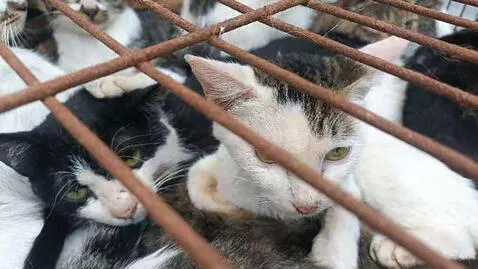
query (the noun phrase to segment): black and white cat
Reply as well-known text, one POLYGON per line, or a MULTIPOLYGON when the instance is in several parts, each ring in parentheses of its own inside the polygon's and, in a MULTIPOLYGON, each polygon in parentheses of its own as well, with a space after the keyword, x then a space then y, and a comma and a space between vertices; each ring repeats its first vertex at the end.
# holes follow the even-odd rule
MULTIPOLYGON (((118 226, 124 226, 142 221, 146 215, 142 206, 117 180, 110 177, 50 115, 42 124, 29 132, 25 132, 0 135, 0 160, 10 166, 19 173, 29 178, 34 192, 42 200, 45 210, 45 224, 25 264, 28 269, 30 264, 39 268, 52 268, 55 263, 66 236, 79 227, 88 226, 89 222, 118 226)), ((156 102, 157 95, 162 93, 152 90, 142 90, 120 98, 108 100, 98 100, 82 89, 65 103, 87 126, 93 130, 120 155, 144 184, 153 188, 153 179, 161 172, 192 156, 182 145, 175 131, 167 121, 156 102)))

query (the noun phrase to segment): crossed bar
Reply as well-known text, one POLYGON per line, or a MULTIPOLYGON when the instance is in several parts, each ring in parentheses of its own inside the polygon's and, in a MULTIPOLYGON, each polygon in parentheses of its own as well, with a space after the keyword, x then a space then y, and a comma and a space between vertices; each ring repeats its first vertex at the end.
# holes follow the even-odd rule
MULTIPOLYGON (((273 64, 221 40, 216 36, 247 24, 258 21, 341 54, 447 97, 461 105, 474 110, 478 109, 478 97, 413 71, 402 68, 373 56, 368 55, 319 35, 269 17, 274 14, 298 5, 305 5, 316 10, 364 25, 435 49, 439 49, 450 57, 478 64, 478 52, 441 41, 380 21, 336 7, 311 0, 282 0, 255 10, 234 0, 217 0, 222 3, 244 14, 217 24, 204 28, 197 27, 152 0, 138 0, 144 5, 165 19, 192 33, 140 50, 129 50, 59 0, 45 0, 121 56, 112 60, 41 83, 34 76, 5 45, 0 45, 0 54, 25 82, 30 87, 16 93, 0 96, 0 113, 40 99, 69 133, 113 176, 122 182, 144 206, 151 218, 176 240, 199 266, 205 268, 232 268, 229 264, 168 205, 156 194, 143 185, 117 155, 83 124, 62 104, 52 96, 71 87, 79 85, 133 66, 157 81, 161 86, 175 94, 197 110, 241 137, 271 159, 307 182, 356 215, 367 225, 395 241, 434 268, 465 268, 455 262, 445 259, 409 234, 399 226, 372 208, 325 180, 313 169, 302 163, 286 151, 268 141, 236 120, 225 111, 159 71, 147 61, 204 41, 269 74, 294 86, 307 94, 311 95, 432 155, 478 181, 478 164, 469 158, 420 134, 385 119, 327 90, 273 64)), ((373 0, 419 14, 478 31, 478 22, 452 16, 430 9, 398 0, 373 0)), ((456 0, 471 5, 478 6, 478 0, 456 0)))

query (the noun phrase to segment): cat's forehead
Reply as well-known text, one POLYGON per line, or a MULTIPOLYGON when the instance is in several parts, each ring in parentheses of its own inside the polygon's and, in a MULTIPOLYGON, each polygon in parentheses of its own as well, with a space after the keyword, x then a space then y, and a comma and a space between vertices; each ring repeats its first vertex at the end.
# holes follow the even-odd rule
MULTIPOLYGON (((288 84, 272 77, 256 69, 255 74, 258 83, 271 89, 274 91, 274 98, 278 105, 286 110, 294 106, 299 107, 307 120, 308 126, 315 135, 322 138, 329 137, 345 137, 354 135, 355 131, 355 121, 348 115, 316 98, 302 92, 288 84)), ((362 67, 342 57, 314 57, 310 58, 296 57, 293 55, 277 62, 278 65, 295 73, 308 80, 325 87, 339 94, 346 96, 348 93, 348 86, 352 84, 367 73, 362 67)))

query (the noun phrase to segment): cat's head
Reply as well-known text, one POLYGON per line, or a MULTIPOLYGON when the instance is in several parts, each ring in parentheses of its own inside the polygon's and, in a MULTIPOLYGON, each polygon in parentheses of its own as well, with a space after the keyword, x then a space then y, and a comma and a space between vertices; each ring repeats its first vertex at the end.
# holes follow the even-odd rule
MULTIPOLYGON (((63 0, 67 5, 74 10, 79 12, 92 23, 101 28, 104 29, 115 22, 127 7, 127 4, 125 0, 63 0)), ((87 32, 83 30, 67 17, 60 12, 54 12, 54 19, 52 23, 54 30, 63 29, 79 33, 88 34, 87 32)))
MULTIPOLYGON (((30 132, 0 135, 0 160, 30 180, 34 193, 42 199, 47 212, 51 211, 64 216, 75 224, 92 221, 113 225, 126 225, 143 220, 146 215, 144 208, 136 199, 117 179, 113 178, 73 139, 50 116, 42 125, 30 132)), ((104 118, 98 121, 96 113, 80 117, 108 145, 130 166, 136 176, 146 185, 153 188, 154 179, 163 172, 189 156, 182 148, 176 133, 162 117, 157 107, 143 107, 121 110, 122 102, 118 101, 118 106, 100 106, 97 111, 112 110, 103 114, 104 118)), ((95 110, 90 103, 76 103, 85 110, 95 110)), ((109 104, 108 100, 98 102, 109 104)))
MULTIPOLYGON (((312 167, 326 179, 339 186, 346 184, 359 158, 361 151, 361 136, 356 119, 318 99, 303 93, 293 87, 249 66, 210 60, 194 56, 186 57, 202 86, 208 100, 218 104, 240 121, 273 143, 288 151, 304 163, 312 167)), ((219 164, 218 189, 223 196, 235 205, 262 215, 284 218, 292 218, 315 214, 333 205, 328 198, 280 166, 230 131, 215 123, 214 134, 222 144, 217 154, 219 164)), ((315 83, 330 89, 335 94, 355 103, 361 104, 376 76, 375 71, 342 56, 324 57, 313 55, 291 54, 284 55, 277 60, 277 64, 315 83)), ((365 47, 364 51, 371 52, 379 48, 365 47)))
POLYGON ((0 0, 0 38, 1 42, 9 44, 12 41, 23 31, 27 15, 27 2, 24 0, 0 0))

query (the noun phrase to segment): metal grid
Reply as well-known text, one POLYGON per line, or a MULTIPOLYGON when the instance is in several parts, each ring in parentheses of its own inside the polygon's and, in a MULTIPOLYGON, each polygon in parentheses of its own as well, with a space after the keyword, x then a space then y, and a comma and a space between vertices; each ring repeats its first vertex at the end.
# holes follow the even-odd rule
MULTIPOLYGON (((191 33, 141 50, 131 50, 123 46, 59 0, 45 0, 121 56, 114 59, 41 83, 34 76, 5 45, 0 45, 0 54, 27 84, 27 89, 0 97, 0 113, 40 99, 64 127, 110 174, 122 182, 143 205, 153 219, 184 248, 198 265, 205 268, 232 268, 229 264, 172 209, 156 194, 143 185, 117 155, 83 124, 62 104, 52 96, 71 87, 82 84, 133 66, 157 81, 160 85, 174 94, 199 111, 241 137, 274 161, 304 180, 356 215, 370 227, 395 241, 434 268, 466 268, 458 263, 445 259, 409 234, 399 226, 372 208, 325 180, 313 169, 302 163, 287 152, 268 141, 235 119, 222 109, 159 71, 148 61, 200 42, 204 41, 269 74, 294 86, 302 91, 335 107, 434 156, 478 181, 478 164, 471 159, 422 135, 387 120, 327 90, 273 64, 221 40, 218 35, 256 21, 260 22, 316 44, 327 49, 406 80, 448 98, 469 109, 478 109, 478 97, 451 86, 369 55, 363 53, 317 34, 293 26, 268 16, 298 5, 302 5, 394 35, 405 38, 422 45, 441 50, 450 57, 478 64, 478 52, 447 43, 333 6, 312 0, 282 0, 255 10, 233 0, 217 0, 222 3, 245 14, 205 28, 200 28, 188 22, 153 0, 137 0, 142 4, 170 22, 191 33)), ((478 22, 450 15, 398 0, 373 0, 378 2, 407 10, 414 13, 478 31, 478 22)), ((468 5, 478 6, 478 0, 455 0, 468 5)))

